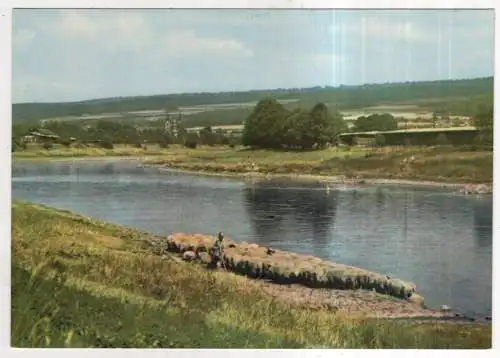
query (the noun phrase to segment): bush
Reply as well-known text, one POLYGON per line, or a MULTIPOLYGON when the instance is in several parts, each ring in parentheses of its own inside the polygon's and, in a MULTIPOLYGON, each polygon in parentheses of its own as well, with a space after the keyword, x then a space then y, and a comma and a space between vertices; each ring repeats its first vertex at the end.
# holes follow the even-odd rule
POLYGON ((184 142, 184 146, 188 148, 194 149, 197 148, 197 143, 198 145, 197 141, 190 139, 188 139, 184 142))
POLYGON ((142 144, 140 143, 136 143, 133 145, 137 148, 143 148, 142 144))
POLYGON ((377 134, 375 137, 375 146, 379 147, 383 147, 386 143, 386 141, 385 136, 381 134, 377 134))
POLYGON ((493 150, 492 142, 490 138, 489 138, 484 134, 479 134, 474 137, 474 138, 471 144, 467 146, 464 146, 468 149, 466 150, 474 151, 478 151, 493 150))
POLYGON ((53 143, 49 142, 44 142, 42 145, 43 148, 47 150, 52 149, 54 147, 53 143))
POLYGON ((60 144, 64 146, 65 147, 69 147, 71 145, 71 141, 67 139, 62 139, 61 141, 60 139, 60 144))
POLYGON ((11 147, 12 145, 11 150, 12 152, 16 152, 17 151, 26 149, 26 143, 23 142, 23 141, 12 138, 11 147))
POLYGON ((110 141, 104 141, 99 143, 100 147, 104 149, 114 149, 114 146, 112 142, 110 141))
POLYGON ((81 149, 86 148, 87 146, 87 144, 83 142, 77 142, 74 144, 74 148, 81 149))
POLYGON ((440 146, 445 146, 450 145, 450 141, 448 139, 445 134, 439 134, 436 139, 436 144, 440 146))
POLYGON ((159 147, 164 149, 169 147, 169 145, 167 141, 159 141, 158 144, 159 147))
POLYGON ((184 145, 185 147, 195 149, 199 143, 200 138, 196 135, 194 134, 191 134, 187 135, 184 141, 184 145))

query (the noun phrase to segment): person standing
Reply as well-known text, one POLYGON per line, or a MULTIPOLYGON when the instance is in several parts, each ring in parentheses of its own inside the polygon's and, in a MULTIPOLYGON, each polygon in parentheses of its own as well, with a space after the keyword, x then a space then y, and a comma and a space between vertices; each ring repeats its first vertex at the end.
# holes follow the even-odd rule
POLYGON ((223 259, 223 242, 224 236, 222 232, 219 232, 216 240, 214 244, 210 250, 211 260, 210 266, 215 268, 217 267, 219 262, 221 262, 222 266, 224 264, 223 259))

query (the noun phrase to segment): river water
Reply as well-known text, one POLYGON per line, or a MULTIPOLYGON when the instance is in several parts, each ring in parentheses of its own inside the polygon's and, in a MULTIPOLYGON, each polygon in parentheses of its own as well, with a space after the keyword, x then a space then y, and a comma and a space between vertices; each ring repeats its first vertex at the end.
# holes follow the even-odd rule
POLYGON ((112 161, 74 161, 35 163, 15 163, 12 169, 12 197, 40 203, 158 234, 168 235, 173 232, 195 232, 215 235, 219 230, 234 239, 317 256, 328 260, 356 266, 414 282, 430 308, 446 304, 461 313, 480 316, 491 315, 492 293, 492 196, 480 197, 454 195, 451 190, 392 186, 365 186, 357 188, 341 187, 327 191, 319 185, 305 184, 250 183, 232 178, 206 177, 168 172, 142 167, 135 161, 116 160, 112 161))

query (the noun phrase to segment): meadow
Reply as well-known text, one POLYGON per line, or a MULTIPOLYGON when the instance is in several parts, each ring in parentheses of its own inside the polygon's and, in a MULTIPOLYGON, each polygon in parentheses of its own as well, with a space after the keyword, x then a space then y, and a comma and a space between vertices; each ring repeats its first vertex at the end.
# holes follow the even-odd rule
POLYGON ((340 348, 491 348, 491 326, 478 324, 456 324, 431 322, 417 323, 368 318, 363 316, 335 313, 326 309, 299 308, 274 299, 265 294, 253 280, 222 271, 209 271, 199 266, 181 261, 171 254, 156 255, 150 247, 151 235, 132 229, 122 227, 40 205, 17 201, 12 203, 12 226, 11 259, 12 296, 11 345, 15 347, 74 347, 195 348, 200 347, 223 348, 311 348, 315 347, 340 348))
POLYGON ((306 151, 250 150, 240 147, 200 146, 194 149, 173 145, 168 148, 161 148, 155 145, 148 145, 146 149, 130 146, 116 145, 114 149, 90 148, 68 148, 56 145, 53 149, 46 150, 37 145, 32 145, 23 151, 13 153, 13 160, 34 160, 117 157, 128 158, 138 158, 146 164, 195 172, 234 175, 244 175, 250 173, 269 175, 317 176, 321 177, 342 176, 350 178, 431 181, 454 183, 491 183, 493 178, 493 152, 469 147, 438 146, 430 147, 388 147, 380 148, 358 147, 306 151))

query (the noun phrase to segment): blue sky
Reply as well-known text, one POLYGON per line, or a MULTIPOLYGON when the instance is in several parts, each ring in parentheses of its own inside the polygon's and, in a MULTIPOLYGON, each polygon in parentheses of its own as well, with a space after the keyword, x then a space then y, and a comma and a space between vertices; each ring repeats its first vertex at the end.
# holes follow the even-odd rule
POLYGON ((492 75, 494 66, 494 11, 482 10, 199 10, 194 9, 184 10, 95 10, 59 9, 30 10, 26 9, 13 12, 12 102, 43 101, 64 101, 119 96, 211 91, 234 91, 254 89, 299 87, 480 77, 492 75))

